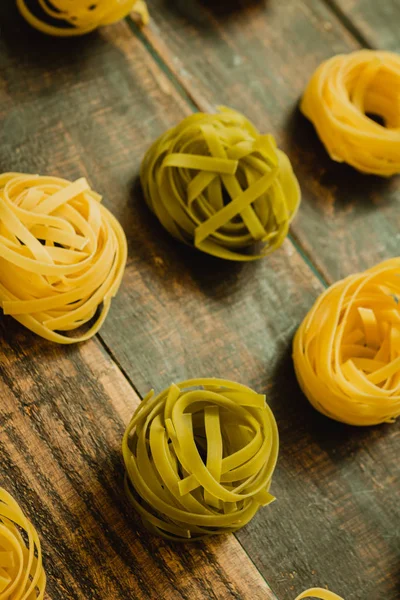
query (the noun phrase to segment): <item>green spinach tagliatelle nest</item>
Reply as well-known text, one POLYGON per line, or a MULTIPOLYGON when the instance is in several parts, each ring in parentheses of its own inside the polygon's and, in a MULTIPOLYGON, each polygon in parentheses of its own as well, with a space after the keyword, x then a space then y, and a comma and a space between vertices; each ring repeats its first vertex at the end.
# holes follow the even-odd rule
POLYGON ((262 135, 241 113, 222 107, 217 114, 198 113, 184 119, 180 124, 164 134, 151 146, 144 158, 141 171, 141 181, 147 203, 162 224, 174 237, 207 253, 228 260, 245 261, 260 258, 276 250, 283 243, 300 203, 300 189, 288 157, 276 147, 275 139, 270 135, 262 135))
POLYGON ((171 386, 155 397, 152 392, 144 399, 131 420, 123 439, 123 453, 126 470, 126 491, 131 502, 140 515, 145 525, 153 532, 174 540, 186 540, 235 531, 248 523, 261 506, 269 504, 274 499, 269 490, 277 459, 279 445, 277 425, 264 396, 243 385, 219 379, 210 378, 190 380, 171 386))

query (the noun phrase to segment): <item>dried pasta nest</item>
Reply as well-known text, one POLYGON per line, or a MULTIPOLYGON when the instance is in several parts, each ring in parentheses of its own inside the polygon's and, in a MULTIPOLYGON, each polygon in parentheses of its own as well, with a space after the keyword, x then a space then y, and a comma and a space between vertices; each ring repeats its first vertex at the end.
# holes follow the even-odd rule
POLYGON ((387 177, 400 173, 400 56, 390 52, 363 50, 344 55, 338 55, 321 64, 312 77, 304 94, 301 105, 302 112, 314 125, 320 138, 332 159, 339 162, 346 162, 362 172, 387 177))
POLYGON ((37 334, 51 341, 67 344, 87 340, 99 330, 107 315, 113 298, 118 290, 126 264, 127 248, 125 235, 119 223, 107 209, 101 205, 101 196, 92 191, 84 178, 71 182, 59 178, 14 173, 0 174, 0 306, 3 311, 37 334), (75 337, 68 335, 84 325, 88 326, 87 331, 75 337))
POLYGON ((0 598, 4 600, 43 600, 46 586, 46 577, 43 567, 40 541, 34 528, 14 499, 2 488, 0 488, 0 598))
POLYGON ((141 24, 147 24, 149 18, 146 3, 142 0, 36 0, 32 8, 32 3, 25 0, 16 0, 19 11, 28 23, 40 31, 49 35, 64 37, 79 36, 90 32, 100 27, 117 22, 130 14, 141 24))
POLYGON ((304 320, 295 336, 293 350, 294 364, 298 380, 303 391, 314 407, 322 413, 334 419, 353 425, 371 425, 393 421, 400 413, 400 258, 394 258, 384 262, 364 272, 350 276, 332 286, 322 294, 304 320))
POLYGON ((254 260, 274 251, 283 243, 300 202, 300 189, 287 156, 277 148, 274 138, 270 135, 262 135, 241 113, 222 107, 217 114, 194 114, 160 137, 147 152, 142 163, 141 180, 147 204, 170 234, 179 240, 217 257, 238 261, 254 260))
POLYGON ((302 600, 308 598, 314 598, 320 600, 344 600, 336 594, 326 589, 320 588, 313 588, 304 592, 297 597, 296 600, 302 600))
POLYGON ((269 490, 278 455, 278 433, 275 419, 263 396, 242 385, 228 381, 210 378, 189 380, 170 387, 155 397, 151 392, 143 401, 135 413, 125 433, 123 441, 123 453, 126 470, 126 491, 131 502, 140 515, 145 525, 153 532, 174 540, 194 539, 237 530, 249 522, 261 506, 268 504, 274 499, 269 490))

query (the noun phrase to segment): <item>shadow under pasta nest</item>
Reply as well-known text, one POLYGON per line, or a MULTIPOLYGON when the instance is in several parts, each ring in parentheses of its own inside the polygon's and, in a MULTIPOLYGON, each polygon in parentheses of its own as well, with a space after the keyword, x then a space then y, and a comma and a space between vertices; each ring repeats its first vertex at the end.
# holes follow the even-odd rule
MULTIPOLYGON (((162 260, 165 266, 163 272, 170 284, 173 279, 177 279, 184 284, 185 277, 189 277, 204 294, 218 300, 233 299, 237 293, 241 293, 247 281, 254 277, 258 261, 242 262, 229 261, 217 258, 200 251, 173 238, 162 226, 146 204, 141 186, 139 176, 133 181, 132 192, 132 203, 135 214, 140 223, 140 231, 144 243, 138 244, 136 239, 130 246, 130 255, 136 255, 139 259, 149 263, 155 261, 151 257, 155 254, 162 260)), ((159 273, 158 269, 153 269, 154 273, 159 273)), ((186 283, 189 291, 190 282, 186 283)))
POLYGON ((106 486, 103 481, 98 493, 104 495, 107 488, 110 492, 113 502, 124 521, 124 534, 129 538, 136 538, 143 545, 145 549, 156 562, 164 562, 166 558, 177 560, 185 566, 189 572, 195 573, 198 565, 198 552, 203 552, 206 557, 211 551, 208 543, 211 539, 213 548, 223 544, 226 539, 226 535, 211 536, 207 538, 194 540, 188 542, 184 540, 168 540, 149 531, 144 525, 138 513, 130 503, 124 489, 124 483, 125 471, 121 452, 117 449, 113 449, 103 467, 99 464, 99 474, 105 473, 107 481, 106 486), (171 556, 176 553, 176 558, 171 556))
POLYGON ((166 1, 165 4, 169 7, 165 10, 173 11, 178 17, 184 17, 189 21, 194 23, 199 26, 205 28, 211 24, 204 12, 205 9, 219 20, 225 20, 237 17, 242 18, 245 11, 257 9, 265 9, 268 5, 270 0, 220 0, 216 2, 215 0, 194 0, 192 3, 185 0, 177 0, 173 3, 166 1))
MULTIPOLYGON (((62 67, 78 68, 90 60, 94 61, 98 60, 98 55, 102 48, 108 44, 98 30, 82 36, 76 36, 68 38, 51 36, 38 31, 26 22, 20 14, 14 2, 0 2, 0 48, 5 47, 10 55, 16 58, 22 67, 34 68, 40 77, 40 71, 54 71, 57 85, 71 85, 56 70, 62 67)), ((27 5, 34 5, 36 0, 31 0, 27 5)))
MULTIPOLYGON (((372 175, 362 174, 352 167, 344 163, 339 163, 331 159, 320 139, 312 123, 301 113, 299 103, 294 108, 286 126, 287 146, 288 155, 292 157, 294 169, 301 183, 308 180, 317 179, 319 184, 334 194, 335 204, 339 209, 344 209, 350 204, 357 203, 358 209, 364 212, 369 212, 377 210, 380 204, 390 204, 396 202, 395 193, 392 198, 390 192, 395 182, 395 178, 389 179, 372 175), (295 160, 301 156, 301 160, 295 160)), ((320 202, 324 199, 319 197, 314 200, 320 202)))
MULTIPOLYGON (((0 308, 0 346, 2 353, 8 355, 24 364, 29 373, 33 364, 31 356, 40 357, 45 357, 47 362, 59 361, 61 353, 64 359, 71 359, 80 353, 80 349, 87 343, 97 338, 97 334, 85 341, 68 344, 63 344, 45 339, 20 323, 10 315, 5 315, 0 308)), ((61 331, 57 332, 65 335, 73 340, 80 335, 84 335, 96 321, 101 313, 102 303, 98 307, 96 313, 89 322, 70 332, 61 331)))
MULTIPOLYGON (((31 360, 32 355, 37 356, 46 357, 46 360, 59 360, 61 345, 57 343, 47 340, 34 333, 14 319, 12 316, 5 315, 0 308, 0 347, 3 354, 7 354, 19 360, 26 360, 28 365, 31 360)), ((63 355, 66 359, 75 354, 81 344, 62 345, 63 355)))
MULTIPOLYGON (((154 549, 152 542, 148 533, 142 530, 139 518, 130 506, 125 496, 123 488, 123 476, 124 470, 121 455, 116 448, 103 449, 108 452, 106 459, 103 454, 94 461, 91 466, 96 468, 96 476, 89 479, 84 479, 78 489, 75 484, 75 493, 70 496, 68 508, 72 515, 85 515, 79 522, 79 530, 74 530, 74 542, 92 555, 98 569, 99 578, 107 585, 107 579, 112 577, 116 559, 128 567, 132 574, 139 582, 142 578, 141 571, 142 567, 137 555, 141 544, 150 557, 154 549), (111 552, 106 549, 111 548, 111 552)), ((64 566, 68 568, 69 559, 74 566, 74 557, 63 557, 64 566)), ((90 576, 95 577, 96 573, 91 566, 90 576)))

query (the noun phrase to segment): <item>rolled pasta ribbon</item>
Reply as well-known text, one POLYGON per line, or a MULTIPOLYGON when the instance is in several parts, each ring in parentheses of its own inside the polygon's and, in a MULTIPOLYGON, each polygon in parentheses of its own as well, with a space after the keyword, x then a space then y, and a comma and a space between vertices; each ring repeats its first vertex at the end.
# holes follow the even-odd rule
POLYGON ((198 113, 185 118, 180 124, 164 134, 153 144, 144 157, 141 170, 141 180, 147 204, 167 231, 177 239, 219 258, 238 261, 248 261, 263 257, 280 247, 284 240, 300 203, 300 188, 287 156, 277 148, 274 138, 270 135, 261 135, 253 125, 240 113, 221 106, 217 114, 198 113), (260 252, 254 252, 257 245, 262 247, 260 252), (253 248, 253 254, 242 252, 253 248))
POLYGON ((362 426, 394 421, 400 414, 400 258, 398 257, 386 261, 364 272, 349 276, 333 285, 320 296, 300 326, 294 338, 293 351, 294 364, 298 380, 303 391, 313 406, 328 417, 348 424, 362 426))
POLYGON ((46 577, 43 567, 40 540, 34 528, 14 499, 2 488, 0 488, 0 600, 43 600, 46 586, 46 577))
POLYGON ((91 190, 86 180, 82 178, 72 183, 61 178, 13 173, 0 174, 0 306, 3 311, 37 334, 51 341, 66 344, 87 340, 99 330, 107 315, 113 298, 118 290, 126 264, 127 246, 125 235, 119 223, 107 209, 101 205, 101 196, 91 190), (94 320, 86 333, 72 338, 62 332, 71 332, 94 320))
POLYGON ((296 600, 302 600, 308 598, 314 598, 320 600, 344 600, 340 596, 326 589, 320 588, 313 588, 304 592, 297 597, 296 600))
POLYGON ((134 17, 142 24, 147 24, 149 18, 146 3, 142 0, 36 0, 37 10, 33 11, 25 0, 17 0, 17 5, 21 14, 29 24, 43 33, 54 36, 67 37, 83 35, 103 26, 114 23, 122 19, 132 12, 134 17))
POLYGON ((332 159, 339 162, 346 162, 362 172, 387 177, 400 173, 400 56, 394 53, 380 51, 362 50, 345 55, 338 55, 321 64, 312 77, 306 89, 301 104, 301 109, 304 114, 314 125, 320 138, 332 159), (368 115, 375 115, 383 119, 383 126, 368 115))
POLYGON ((277 459, 279 446, 277 424, 264 396, 243 385, 220 379, 191 379, 172 386, 155 397, 151 391, 137 409, 124 435, 122 448, 126 471, 125 487, 130 501, 149 530, 171 540, 188 540, 235 531, 248 523, 262 505, 266 505, 274 500, 269 490, 277 459))

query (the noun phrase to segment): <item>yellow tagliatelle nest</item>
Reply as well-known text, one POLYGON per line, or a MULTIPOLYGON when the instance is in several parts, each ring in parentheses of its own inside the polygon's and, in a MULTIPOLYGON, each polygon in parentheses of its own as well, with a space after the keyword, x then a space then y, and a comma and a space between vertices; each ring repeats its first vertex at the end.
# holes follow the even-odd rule
POLYGON ((43 600, 46 584, 46 578, 42 563, 42 558, 40 541, 34 528, 15 501, 4 489, 0 488, 0 600, 43 600))
POLYGON ((354 425, 371 425, 393 421, 400 413, 400 258, 393 258, 364 272, 350 276, 332 286, 322 294, 304 320, 297 332, 294 341, 294 364, 298 380, 306 396, 316 409, 333 419, 354 425))
POLYGON ((243 261, 259 258, 275 250, 282 244, 300 202, 300 189, 287 156, 277 148, 274 138, 270 135, 261 135, 245 117, 233 110, 222 108, 218 114, 194 114, 160 137, 148 151, 142 163, 141 180, 147 203, 165 228, 176 238, 205 252, 224 259, 243 261), (251 254, 243 250, 257 247, 257 243, 262 247, 261 251, 251 254))
POLYGON ((63 179, 14 173, 0 174, 0 307, 29 329, 48 340, 65 344, 87 340, 99 330, 107 315, 112 299, 119 287, 125 266, 127 253, 126 239, 122 228, 110 212, 100 204, 102 198, 90 188, 86 180, 82 178, 72 183, 63 179), (60 332, 70 332, 94 320, 87 332, 77 337, 70 337, 60 332))
POLYGON ((264 396, 256 393, 247 387, 233 382, 212 378, 189 380, 173 386, 154 397, 151 393, 144 399, 131 420, 123 439, 123 454, 127 472, 126 489, 130 500, 145 524, 151 531, 174 540, 196 538, 234 531, 248 523, 262 505, 267 505, 274 499, 268 491, 277 460, 279 443, 276 422, 264 396))
POLYGON ((340 596, 328 590, 321 588, 313 588, 304 592, 297 597, 296 600, 302 600, 308 598, 314 598, 320 600, 344 600, 340 596))
POLYGON ((368 50, 363 50, 344 55, 338 55, 321 64, 312 77, 305 92, 301 105, 301 110, 314 125, 322 142, 333 160, 340 162, 346 162, 362 172, 388 177, 400 172, 400 56, 394 53, 368 50), (368 116, 373 114, 383 120, 383 126, 368 116))
POLYGON ((122 19, 132 12, 134 17, 145 25, 149 19, 146 5, 144 0, 36 0, 36 11, 31 10, 31 4, 24 0, 17 0, 17 5, 23 17, 34 27, 44 33, 55 36, 66 37, 83 35, 103 26, 114 23, 122 19))

